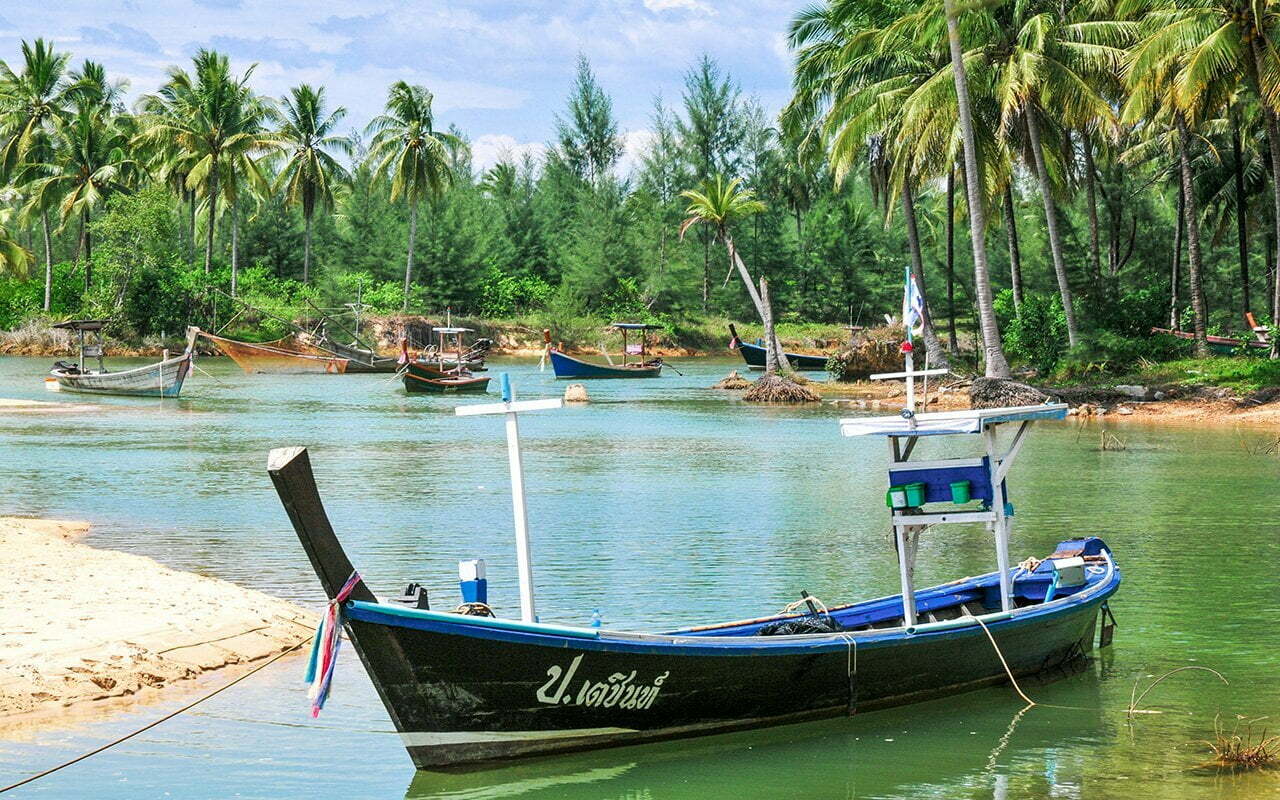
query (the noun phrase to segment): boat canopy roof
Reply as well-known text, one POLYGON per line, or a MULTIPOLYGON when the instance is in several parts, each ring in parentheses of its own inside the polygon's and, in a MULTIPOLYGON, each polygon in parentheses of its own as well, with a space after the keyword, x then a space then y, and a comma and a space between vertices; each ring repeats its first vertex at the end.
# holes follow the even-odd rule
POLYGON ((913 417, 893 416, 850 418, 840 420, 841 433, 846 437, 863 436, 907 437, 981 433, 990 426, 1010 422, 1023 422, 1065 419, 1068 407, 1063 402, 1042 405, 921 413, 913 417))
POLYGON ((473 329, 462 327, 437 327, 434 329, 436 333, 446 335, 459 334, 472 331, 473 329))
POLYGON ((661 325, 642 323, 631 323, 613 322, 610 327, 623 330, 654 330, 661 329, 661 325))
POLYGON ((68 320, 59 323, 55 323, 51 326, 56 329, 65 329, 79 331, 95 331, 99 330, 111 320, 68 320))

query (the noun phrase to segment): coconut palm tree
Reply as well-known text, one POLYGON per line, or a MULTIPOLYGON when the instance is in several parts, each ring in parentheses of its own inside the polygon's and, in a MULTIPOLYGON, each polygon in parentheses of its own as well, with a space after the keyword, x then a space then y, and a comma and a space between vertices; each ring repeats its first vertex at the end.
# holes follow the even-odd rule
POLYGON ((49 208, 53 198, 59 198, 57 205, 61 228, 74 218, 80 225, 80 250, 85 261, 84 284, 86 292, 90 287, 92 278, 92 240, 90 222, 92 213, 103 206, 112 194, 129 190, 140 166, 131 156, 128 148, 132 133, 126 118, 110 116, 104 108, 87 106, 54 127, 52 151, 58 155, 54 163, 39 165, 39 177, 25 188, 29 206, 36 209, 49 208))
POLYGON ((1003 5, 991 11, 999 25, 993 26, 996 31, 1011 31, 1008 40, 991 42, 993 67, 997 74, 1002 129, 1006 131, 1020 122, 1025 127, 1031 166, 1038 181, 1044 209, 1050 250, 1066 320, 1069 344, 1075 346, 1079 337, 1071 289, 1067 276, 1053 184, 1046 161, 1045 129, 1060 127, 1064 134, 1071 129, 1093 124, 1110 127, 1113 115, 1110 104, 1098 89, 1108 76, 1115 75, 1124 57, 1123 47, 1133 26, 1127 23, 1101 22, 1089 17, 1089 4, 1077 4, 1067 13, 1055 4, 1030 2, 1003 5))
POLYGON ((177 68, 170 69, 168 81, 157 93, 143 96, 140 104, 145 114, 143 139, 170 155, 182 166, 175 168, 186 173, 185 186, 194 191, 203 188, 207 209, 207 218, 204 269, 210 271, 221 181, 226 177, 225 162, 261 150, 264 144, 262 122, 265 109, 254 97, 247 83, 256 65, 251 65, 240 77, 233 74, 226 56, 201 48, 193 59, 193 74, 177 68))
POLYGON ((1193 331, 1197 355, 1208 355, 1207 330, 1207 307, 1203 285, 1203 267, 1200 230, 1200 213, 1192 151, 1199 141, 1192 133, 1192 126, 1211 116, 1214 109, 1223 107, 1229 99, 1228 82, 1215 82, 1217 93, 1202 91, 1191 96, 1179 91, 1179 78, 1185 74, 1187 52, 1168 44, 1168 19, 1158 14, 1147 17, 1143 23, 1143 38, 1130 50, 1125 63, 1126 80, 1129 93, 1120 118, 1127 123, 1147 122, 1143 130, 1146 137, 1124 154, 1130 162, 1144 160, 1161 153, 1174 153, 1177 160, 1183 225, 1188 255, 1188 283, 1194 319, 1193 331))
POLYGON ((20 276, 26 276, 33 255, 23 247, 12 232, 10 226, 15 216, 15 209, 8 207, 0 208, 0 274, 14 274, 20 276))
POLYGON ((454 134, 434 129, 433 96, 426 88, 399 81, 390 87, 384 113, 371 121, 366 130, 373 135, 368 158, 374 163, 377 174, 390 177, 392 202, 402 197, 408 203, 410 224, 404 285, 403 310, 407 311, 413 270, 418 207, 423 199, 437 199, 454 180, 450 167, 452 151, 463 144, 454 134))
MULTIPOLYGON (((22 42, 22 66, 18 72, 0 60, 0 181, 7 180, 20 184, 35 178, 31 165, 52 163, 50 129, 54 122, 67 113, 69 106, 66 70, 69 54, 55 52, 51 44, 42 39, 37 39, 32 43, 22 42)), ((52 240, 48 206, 31 211, 40 219, 43 239, 45 269, 44 310, 50 310, 52 281, 52 240)))
POLYGON ((920 130, 908 135, 904 127, 912 106, 924 94, 931 108, 939 99, 932 83, 944 55, 935 48, 931 51, 904 37, 892 15, 873 16, 863 4, 839 0, 831 5, 806 9, 792 26, 791 45, 797 49, 796 98, 787 109, 783 127, 794 127, 804 114, 815 114, 820 135, 829 145, 829 163, 838 186, 864 157, 877 162, 871 171, 873 192, 884 198, 886 225, 892 216, 890 199, 896 195, 901 202, 912 274, 925 297, 924 338, 930 360, 941 367, 949 364, 946 352, 937 336, 927 292, 915 204, 917 188, 930 174, 939 174, 947 152, 944 140, 942 150, 921 146, 920 130))
POLYGON ((704 224, 712 230, 715 238, 724 243, 730 263, 730 271, 736 269, 765 328, 766 354, 766 374, 772 375, 781 367, 789 370, 789 366, 775 332, 771 306, 766 298, 767 284, 762 280, 761 285, 762 291, 758 291, 733 242, 731 228, 746 217, 765 211, 765 205, 755 198, 754 190, 740 188, 742 179, 736 178, 726 182, 724 176, 717 174, 714 178, 704 181, 698 189, 682 191, 681 196, 690 202, 684 213, 688 216, 678 229, 681 237, 695 224, 704 224))
POLYGON ((959 123, 962 135, 971 238, 975 275, 975 291, 985 355, 985 373, 987 377, 1009 378, 1011 373, 1005 357, 995 314, 986 253, 985 236, 986 222, 982 195, 983 173, 980 167, 977 135, 974 124, 957 13, 954 0, 944 0, 947 36, 957 100, 959 123))
POLYGON ((354 148, 350 138, 334 133, 338 123, 345 117, 346 109, 341 106, 329 112, 325 107, 324 88, 303 84, 294 88, 280 102, 280 110, 275 114, 280 127, 270 138, 271 144, 283 152, 285 160, 276 178, 273 191, 283 191, 286 204, 301 206, 305 222, 303 283, 309 283, 311 250, 312 221, 317 205, 327 209, 333 207, 335 183, 349 180, 348 172, 333 155, 334 151, 351 156, 354 148))

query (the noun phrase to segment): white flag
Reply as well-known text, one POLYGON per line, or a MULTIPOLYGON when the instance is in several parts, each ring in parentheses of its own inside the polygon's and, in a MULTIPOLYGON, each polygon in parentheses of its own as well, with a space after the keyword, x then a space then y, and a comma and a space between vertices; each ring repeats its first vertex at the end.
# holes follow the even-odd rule
POLYGON ((914 335, 922 333, 924 325, 924 302, 923 297, 914 278, 911 274, 909 266, 904 271, 905 280, 902 313, 902 319, 908 340, 914 335))

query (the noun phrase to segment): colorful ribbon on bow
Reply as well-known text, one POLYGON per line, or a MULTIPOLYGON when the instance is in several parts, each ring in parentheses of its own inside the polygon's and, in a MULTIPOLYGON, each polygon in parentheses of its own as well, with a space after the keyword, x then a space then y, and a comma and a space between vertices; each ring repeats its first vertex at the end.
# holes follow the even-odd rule
POLYGON ((342 610, 347 599, 361 578, 358 572, 353 573, 329 604, 321 619, 312 644, 306 676, 306 682, 311 685, 307 695, 311 702, 311 714, 313 718, 318 716, 328 697, 341 640, 342 620, 342 610))

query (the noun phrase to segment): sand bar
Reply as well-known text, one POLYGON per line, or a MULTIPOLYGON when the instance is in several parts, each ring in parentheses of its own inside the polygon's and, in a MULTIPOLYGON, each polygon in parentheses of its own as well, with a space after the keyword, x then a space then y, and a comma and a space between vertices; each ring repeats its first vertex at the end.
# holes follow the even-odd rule
POLYGON ((0 729, 52 722, 111 699, 128 698, 231 665, 246 664, 274 655, 311 636, 317 615, 282 600, 217 579, 174 570, 142 556, 91 547, 77 541, 90 529, 88 523, 0 517, 0 546, 15 586, 0 596, 0 729))

